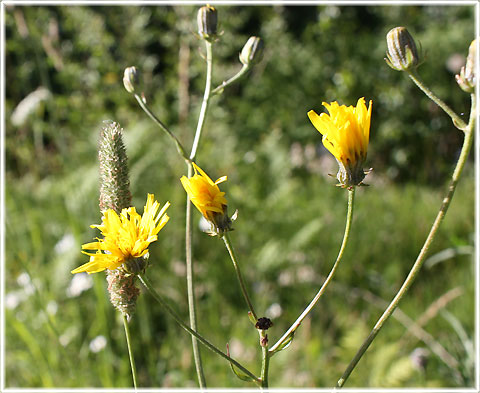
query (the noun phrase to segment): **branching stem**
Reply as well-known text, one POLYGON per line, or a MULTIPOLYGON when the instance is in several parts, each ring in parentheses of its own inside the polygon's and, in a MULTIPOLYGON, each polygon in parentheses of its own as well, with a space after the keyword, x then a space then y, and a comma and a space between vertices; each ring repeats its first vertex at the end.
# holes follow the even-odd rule
POLYGON ((341 378, 337 382, 337 388, 343 387, 348 378, 358 363, 385 323, 397 307, 400 301, 408 290, 418 275, 427 254, 429 248, 449 207, 462 172, 468 157, 469 152, 473 143, 473 139, 475 127, 476 111, 476 99, 474 93, 470 96, 472 100, 469 124, 465 129, 465 136, 461 152, 455 168, 446 194, 443 200, 439 211, 432 225, 431 229, 419 254, 408 275, 403 284, 370 333, 360 347, 356 354, 347 367, 341 378))

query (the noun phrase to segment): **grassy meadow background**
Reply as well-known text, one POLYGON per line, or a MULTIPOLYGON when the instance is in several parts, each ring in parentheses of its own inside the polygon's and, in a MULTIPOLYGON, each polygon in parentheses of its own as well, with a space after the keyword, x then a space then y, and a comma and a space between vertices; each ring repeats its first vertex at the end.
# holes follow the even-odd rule
MULTIPOLYGON (((462 136, 446 115, 414 86, 405 74, 391 70, 385 63, 386 33, 395 26, 406 26, 422 47, 427 59, 418 71, 427 85, 467 120, 470 97, 457 87, 454 76, 463 64, 474 33, 474 6, 452 5, 336 6, 218 6, 219 28, 224 33, 214 45, 214 86, 239 71, 238 53, 251 34, 264 38, 264 58, 246 77, 211 100, 197 162, 213 178, 229 175, 222 188, 227 194, 230 212, 240 210, 232 236, 255 308, 275 322, 269 333, 271 343, 279 338, 311 300, 331 268, 341 242, 345 221, 347 192, 335 186, 336 163, 321 144, 321 137, 306 117, 307 110, 323 111, 322 101, 355 104, 359 96, 373 101, 371 142, 366 166, 375 168, 365 181, 371 186, 357 190, 352 235, 335 280, 297 333, 291 347, 271 358, 270 387, 332 387, 405 278, 424 241, 440 203, 462 143, 462 136)), ((97 141, 102 122, 108 118, 122 124, 129 162, 133 203, 141 211, 149 191, 161 202, 171 201, 170 221, 150 249, 149 278, 187 322, 188 318, 184 258, 185 193, 179 179, 187 170, 172 144, 146 115, 122 85, 123 68, 134 65, 141 69, 150 106, 190 150, 205 82, 204 44, 195 37, 197 6, 9 6, 5 6, 6 57, 5 212, 5 374, 7 387, 131 387, 131 377, 121 319, 109 303, 104 274, 71 276, 70 271, 86 261, 79 248, 99 234, 88 225, 99 223, 97 141)), ((474 162, 472 153, 452 204, 420 275, 394 314, 347 382, 345 387, 474 387, 474 162), (451 356, 448 364, 431 351, 439 343, 451 356), (418 365, 419 353, 427 351, 425 368, 418 365)), ((229 342, 231 354, 255 373, 261 369, 258 336, 250 324, 230 259, 221 241, 194 230, 194 250, 199 330, 221 349, 229 342)), ((131 326, 140 387, 197 387, 190 337, 145 293, 141 294, 131 326)), ((227 362, 201 347, 208 387, 253 387, 235 378, 227 362)), ((195 210, 194 221, 197 226, 201 215, 195 210)))

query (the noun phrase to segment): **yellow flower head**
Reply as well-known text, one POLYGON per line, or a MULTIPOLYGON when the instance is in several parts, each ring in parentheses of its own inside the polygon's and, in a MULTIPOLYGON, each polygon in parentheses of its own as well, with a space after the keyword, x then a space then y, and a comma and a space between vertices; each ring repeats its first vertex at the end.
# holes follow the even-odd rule
POLYGON ((362 166, 366 159, 369 140, 370 122, 371 116, 372 102, 370 100, 368 110, 363 97, 358 100, 356 107, 351 106, 339 105, 336 101, 329 104, 324 102, 322 103, 328 110, 329 114, 323 113, 319 115, 314 110, 308 111, 308 116, 313 125, 323 136, 322 140, 325 147, 332 153, 339 163, 340 168, 337 177, 343 187, 348 187, 360 185, 365 176, 365 173, 362 166))
POLYGON ((156 241, 158 232, 165 226, 169 219, 166 211, 170 204, 168 201, 157 214, 160 205, 154 198, 154 194, 148 194, 142 217, 137 213, 134 207, 124 208, 119 216, 114 210, 110 209, 103 213, 102 224, 98 225, 92 225, 91 228, 98 228, 104 237, 96 242, 86 243, 81 248, 85 250, 97 250, 93 253, 81 251, 85 254, 90 256, 90 261, 72 271, 73 274, 82 272, 93 273, 99 272, 106 269, 113 270, 120 267, 124 263, 128 264, 147 254, 150 243, 156 241))
POLYGON ((230 229, 231 222, 227 214, 227 201, 225 197, 225 192, 221 192, 217 185, 227 180, 227 176, 223 176, 214 182, 210 178, 200 167, 193 163, 195 173, 190 179, 183 175, 180 180, 191 201, 208 221, 213 224, 213 228, 218 235, 230 229))

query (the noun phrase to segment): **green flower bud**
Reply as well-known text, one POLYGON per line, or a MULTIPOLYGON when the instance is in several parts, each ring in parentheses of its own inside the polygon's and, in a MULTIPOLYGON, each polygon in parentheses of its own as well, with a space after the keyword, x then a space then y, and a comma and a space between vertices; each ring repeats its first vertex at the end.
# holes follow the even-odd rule
POLYGON ((131 67, 127 67, 124 72, 123 83, 126 90, 130 93, 135 93, 135 88, 139 89, 140 78, 139 71, 137 71, 136 67, 132 66, 131 67))
POLYGON ((260 38, 255 36, 251 36, 247 41, 242 50, 239 56, 240 62, 245 65, 249 65, 257 63, 261 60, 262 55, 263 51, 263 40, 260 38))
POLYGON ((389 31, 386 37, 388 50, 387 51, 385 60, 390 67, 399 71, 405 71, 417 67, 419 63, 419 59, 415 42, 413 38, 405 27, 396 27, 389 31))
POLYGON ((475 89, 476 81, 476 74, 475 70, 476 66, 476 40, 473 40, 469 47, 469 52, 467 58, 466 65, 461 68, 460 74, 455 75, 456 80, 461 89, 468 93, 473 93, 475 89))
POLYGON ((207 5, 200 8, 197 15, 198 33, 202 38, 209 41, 213 41, 217 36, 217 11, 214 7, 207 4, 207 5))

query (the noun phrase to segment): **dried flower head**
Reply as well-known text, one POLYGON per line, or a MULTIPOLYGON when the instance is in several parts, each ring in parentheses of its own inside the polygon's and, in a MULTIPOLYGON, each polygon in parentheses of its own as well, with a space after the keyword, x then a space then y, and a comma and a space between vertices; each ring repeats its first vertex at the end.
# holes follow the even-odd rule
POLYGON ((96 251, 96 253, 82 252, 91 257, 89 262, 73 270, 73 274, 81 272, 94 273, 102 271, 106 269, 113 270, 118 268, 124 264, 124 269, 135 274, 143 265, 137 260, 147 254, 150 243, 156 241, 158 232, 165 226, 169 219, 166 211, 170 204, 168 201, 158 213, 159 203, 155 201, 153 194, 148 194, 147 200, 142 217, 137 213, 135 207, 124 208, 119 215, 113 210, 109 209, 103 213, 102 224, 90 226, 100 230, 104 238, 94 242, 83 244, 82 249, 96 251))
POLYGON ((371 117, 372 102, 370 100, 368 110, 363 97, 358 100, 356 107, 350 106, 340 105, 335 101, 330 104, 322 102, 330 114, 323 113, 319 116, 314 110, 308 111, 308 116, 313 125, 323 136, 322 141, 324 145, 334 156, 339 164, 339 170, 337 177, 342 187, 348 187, 361 185, 366 173, 363 171, 363 165, 366 159, 369 140, 370 123, 371 117))

